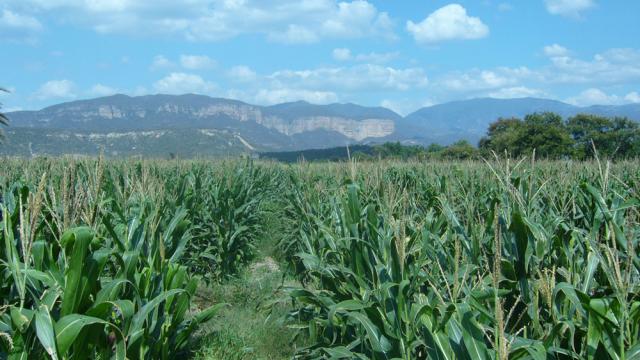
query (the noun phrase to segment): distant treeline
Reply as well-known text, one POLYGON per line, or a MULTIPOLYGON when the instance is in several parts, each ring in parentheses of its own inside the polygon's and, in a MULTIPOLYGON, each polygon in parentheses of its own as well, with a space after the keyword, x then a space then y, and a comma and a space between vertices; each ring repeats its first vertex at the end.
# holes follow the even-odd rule
POLYGON ((349 157, 360 160, 393 159, 435 159, 439 158, 444 159, 469 159, 478 155, 478 149, 474 147, 466 141, 461 141, 449 146, 443 146, 436 144, 425 147, 418 145, 404 145, 398 142, 388 142, 383 144, 369 145, 356 145, 323 149, 316 149, 296 151, 280 152, 266 152, 260 154, 260 158, 269 159, 290 163, 301 161, 326 161, 330 162, 347 160, 349 157))
POLYGON ((514 118, 501 118, 491 124, 485 137, 481 139, 477 148, 463 140, 447 146, 432 144, 426 147, 418 145, 406 145, 395 141, 377 145, 356 145, 345 147, 284 152, 271 152, 259 154, 261 158, 267 158, 285 162, 296 162, 303 159, 307 161, 340 161, 352 157, 360 160, 387 159, 455 159, 460 160, 491 156, 493 152, 515 158, 532 154, 535 148, 536 157, 548 159, 569 159, 586 160, 594 157, 594 148, 600 158, 623 159, 640 157, 640 128, 638 123, 626 118, 612 118, 582 114, 564 120, 560 115, 549 112, 526 115, 524 119, 514 118))

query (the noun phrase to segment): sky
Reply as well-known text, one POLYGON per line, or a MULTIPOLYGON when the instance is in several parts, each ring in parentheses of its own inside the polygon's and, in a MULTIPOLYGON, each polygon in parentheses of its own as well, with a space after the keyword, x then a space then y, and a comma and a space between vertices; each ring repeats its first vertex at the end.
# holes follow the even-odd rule
POLYGON ((640 0, 476 0, 462 1, 416 0, 386 1, 275 0, 0 0, 0 86, 10 91, 0 95, 4 111, 32 110, 62 102, 122 93, 134 96, 162 93, 171 94, 195 93, 265 105, 301 100, 319 104, 351 102, 369 106, 384 106, 404 115, 422 107, 445 102, 480 97, 513 98, 530 96, 555 99, 578 105, 639 103, 640 99, 640 0))

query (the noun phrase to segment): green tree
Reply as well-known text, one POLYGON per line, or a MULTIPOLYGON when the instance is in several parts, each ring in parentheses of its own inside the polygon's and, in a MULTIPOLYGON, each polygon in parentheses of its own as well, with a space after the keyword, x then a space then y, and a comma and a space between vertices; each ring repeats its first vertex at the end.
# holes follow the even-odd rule
POLYGON ((440 152, 440 156, 445 159, 453 159, 460 160, 471 159, 475 158, 478 154, 478 150, 470 144, 465 140, 461 140, 449 146, 440 152))
POLYGON ((483 155, 488 156, 492 150, 498 153, 504 153, 505 151, 512 156, 517 156, 513 153, 520 153, 520 141, 524 127, 524 123, 520 119, 514 118, 499 118, 498 120, 490 124, 487 132, 487 136, 482 138, 479 143, 479 147, 483 155))
POLYGON ((528 115, 522 120, 516 118, 500 119, 490 125, 486 136, 480 140, 479 147, 485 157, 491 150, 500 153, 507 152, 508 156, 519 157, 532 154, 535 149, 538 157, 554 159, 571 156, 573 151, 573 140, 561 116, 550 112, 536 113, 528 115))
POLYGON ((426 148, 426 152, 431 154, 434 153, 438 153, 445 149, 446 147, 442 145, 436 143, 432 143, 426 148))
POLYGON ((638 124, 626 118, 608 118, 600 116, 584 114, 580 114, 568 119, 567 126, 571 135, 575 142, 575 152, 576 158, 583 159, 594 158, 594 146, 599 156, 612 158, 617 157, 622 158, 635 157, 639 155, 640 137, 640 130, 638 124))
POLYGON ((525 116, 524 123, 524 131, 522 134, 521 143, 522 151, 519 155, 526 155, 536 151, 536 156, 544 158, 555 159, 572 156, 573 148, 573 141, 560 115, 548 111, 543 113, 536 113, 525 116))

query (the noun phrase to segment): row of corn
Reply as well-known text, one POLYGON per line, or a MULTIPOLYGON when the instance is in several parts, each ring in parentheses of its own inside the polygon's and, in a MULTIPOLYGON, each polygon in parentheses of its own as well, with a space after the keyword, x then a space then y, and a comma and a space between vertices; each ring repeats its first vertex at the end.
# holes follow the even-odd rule
POLYGON ((218 163, 214 164, 141 161, 105 161, 101 159, 38 159, 30 161, 5 159, 0 161, 0 358, 33 359, 171 359, 188 352, 198 325, 212 318, 224 304, 196 304, 193 300, 201 277, 212 283, 235 273, 252 258, 252 242, 260 233, 261 187, 269 185, 271 177, 250 163, 218 163))
POLYGON ((307 165, 291 175, 292 188, 285 203, 289 223, 279 248, 302 285, 285 287, 293 308, 288 317, 289 324, 312 342, 298 351, 297 359, 640 359, 640 168, 637 162, 618 163, 518 162, 496 160, 484 163, 432 164, 385 164, 307 165))

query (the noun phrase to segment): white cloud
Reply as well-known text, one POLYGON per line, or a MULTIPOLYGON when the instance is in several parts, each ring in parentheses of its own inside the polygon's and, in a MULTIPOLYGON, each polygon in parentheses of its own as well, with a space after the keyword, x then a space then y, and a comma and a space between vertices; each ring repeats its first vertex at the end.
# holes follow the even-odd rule
POLYGON ((307 44, 317 42, 319 38, 318 34, 314 31, 310 29, 303 26, 294 24, 290 24, 285 31, 278 31, 270 33, 268 37, 271 41, 284 43, 291 44, 307 44))
POLYGON ((352 57, 351 50, 347 48, 335 48, 332 53, 335 60, 342 61, 347 61, 352 59, 352 57))
POLYGON ((583 91, 576 96, 566 99, 568 103, 579 106, 604 105, 616 105, 626 102, 618 96, 613 94, 610 95, 601 90, 597 88, 590 88, 583 91))
POLYGON ((378 53, 374 52, 363 54, 352 54, 351 50, 347 48, 338 48, 333 50, 333 58, 338 61, 352 61, 368 63, 383 64, 391 61, 400 56, 399 52, 378 53))
POLYGON ((201 77, 197 75, 178 72, 174 72, 154 83, 153 86, 154 90, 159 93, 172 94, 183 94, 188 93, 207 94, 211 94, 216 88, 215 84, 205 80, 201 77))
POLYGON ((358 38, 372 35, 391 36, 392 23, 387 13, 381 13, 370 3, 366 1, 359 0, 350 2, 339 2, 336 13, 332 16, 325 19, 322 24, 322 33, 339 38, 358 38))
POLYGON ((269 90, 265 89, 258 91, 254 98, 257 103, 270 105, 279 103, 303 100, 316 104, 325 104, 337 102, 338 97, 334 92, 326 91, 317 91, 294 89, 282 88, 280 89, 273 89, 269 90))
POLYGON ((345 1, 327 0, 190 0, 183 1, 163 0, 4 0, 11 6, 31 11, 33 15, 46 12, 65 21, 88 27, 99 33, 120 33, 157 36, 178 35, 192 41, 214 41, 231 38, 244 34, 261 34, 274 41, 289 43, 303 43, 314 42, 324 38, 358 38, 369 37, 388 38, 393 37, 393 24, 387 13, 379 11, 372 3, 362 0, 345 1))
POLYGON ((113 95, 119 92, 118 91, 118 90, 114 88, 100 84, 95 84, 89 91, 89 95, 99 97, 113 95))
POLYGON ((422 68, 414 68, 398 69, 372 64, 361 64, 349 67, 321 68, 306 70, 286 70, 278 71, 269 76, 270 80, 277 85, 281 86, 312 89, 341 89, 351 91, 370 91, 393 90, 405 91, 411 89, 426 86, 428 82, 427 76, 422 68))
POLYGON ((355 60, 361 62, 368 62, 372 63, 381 64, 389 62, 397 58, 400 54, 399 52, 395 52, 381 53, 372 52, 365 54, 360 54, 356 55, 355 60))
POLYGON ((240 66, 235 66, 230 69, 228 73, 229 77, 231 77, 234 81, 243 82, 250 82, 256 80, 257 74, 250 67, 242 65, 238 65, 240 66))
POLYGON ((547 82, 554 83, 630 83, 640 81, 640 50, 632 49, 611 49, 601 53, 597 54, 590 60, 581 60, 567 55, 551 57, 552 65, 541 73, 545 77, 547 82))
POLYGON ((625 101, 632 103, 640 103, 640 95, 639 93, 634 91, 626 95, 624 99, 625 99, 625 101))
POLYGON ((41 31, 43 28, 42 24, 34 17, 28 15, 24 15, 5 9, 0 12, 0 33, 2 34, 0 41, 4 40, 7 41, 22 41, 33 42, 35 34, 41 31))
POLYGON ((473 70, 465 72, 452 72, 445 75, 436 80, 436 86, 448 90, 460 92, 471 92, 483 90, 489 90, 515 86, 521 80, 531 76, 532 71, 526 67, 514 68, 501 67, 491 70, 473 70))
POLYGON ((566 48, 560 45, 556 44, 552 44, 552 45, 545 46, 543 49, 545 55, 549 57, 559 57, 568 56, 570 51, 566 48))
POLYGON ((441 99, 445 98, 450 99, 465 97, 490 96, 497 97, 551 97, 552 90, 564 85, 581 85, 589 90, 570 98, 573 103, 590 104, 598 103, 609 104, 634 102, 634 92, 624 96, 609 95, 599 90, 613 86, 636 86, 640 80, 640 49, 610 49, 594 55, 591 59, 581 59, 570 55, 570 51, 559 45, 554 44, 544 48, 549 60, 548 64, 537 68, 519 67, 501 67, 447 72, 434 78, 428 88, 431 94, 437 94, 436 98, 441 99))
POLYGON ((255 74, 253 70, 240 66, 233 67, 227 74, 232 78, 236 77, 238 82, 245 78, 250 84, 248 88, 229 90, 225 95, 246 101, 264 104, 273 104, 291 101, 304 100, 314 103, 331 103, 343 98, 349 99, 354 94, 362 92, 374 92, 387 93, 391 91, 406 91, 425 87, 428 83, 427 77, 423 70, 419 68, 398 69, 372 64, 360 64, 352 66, 315 68, 300 70, 285 69, 266 75, 255 74))
POLYGON ((3 28, 9 28, 22 29, 30 31, 39 31, 43 28, 41 23, 35 18, 31 16, 23 15, 4 9, 2 12, 2 16, 0 16, 0 25, 3 28))
POLYGON ((478 39, 486 37, 489 33, 489 28, 479 18, 468 16, 465 8, 458 4, 450 4, 439 9, 432 13, 420 23, 415 23, 409 20, 406 25, 407 31, 412 34, 415 40, 420 43, 434 43, 447 40, 468 39, 478 39))
POLYGON ((581 12, 586 10, 594 6, 595 4, 594 0, 545 0, 546 9, 550 13, 554 15, 558 15, 570 17, 579 17, 581 12))
POLYGON ((608 105, 620 102, 616 95, 609 95, 599 89, 595 88, 591 88, 581 92, 581 93, 576 96, 567 99, 567 102, 576 105, 583 106, 596 105, 594 104, 603 105, 608 105))
POLYGON ((504 99, 516 98, 533 97, 546 97, 549 95, 542 90, 538 89, 534 89, 523 86, 517 86, 513 87, 503 88, 496 91, 493 91, 488 94, 490 97, 504 99))
POLYGON ((181 65, 186 69, 193 70, 205 70, 213 68, 216 66, 216 61, 207 56, 203 55, 180 55, 180 61, 181 65))
POLYGON ((167 69, 175 67, 175 64, 165 57, 166 56, 160 55, 156 55, 158 56, 155 56, 150 67, 151 70, 158 70, 167 69))
POLYGON ((131 94, 134 96, 138 96, 149 95, 150 93, 150 92, 146 87, 142 86, 137 86, 132 92, 131 94))
POLYGON ((77 96, 74 94, 75 85, 72 81, 64 79, 62 80, 52 80, 45 83, 34 93, 34 97, 40 100, 73 98, 77 96))

